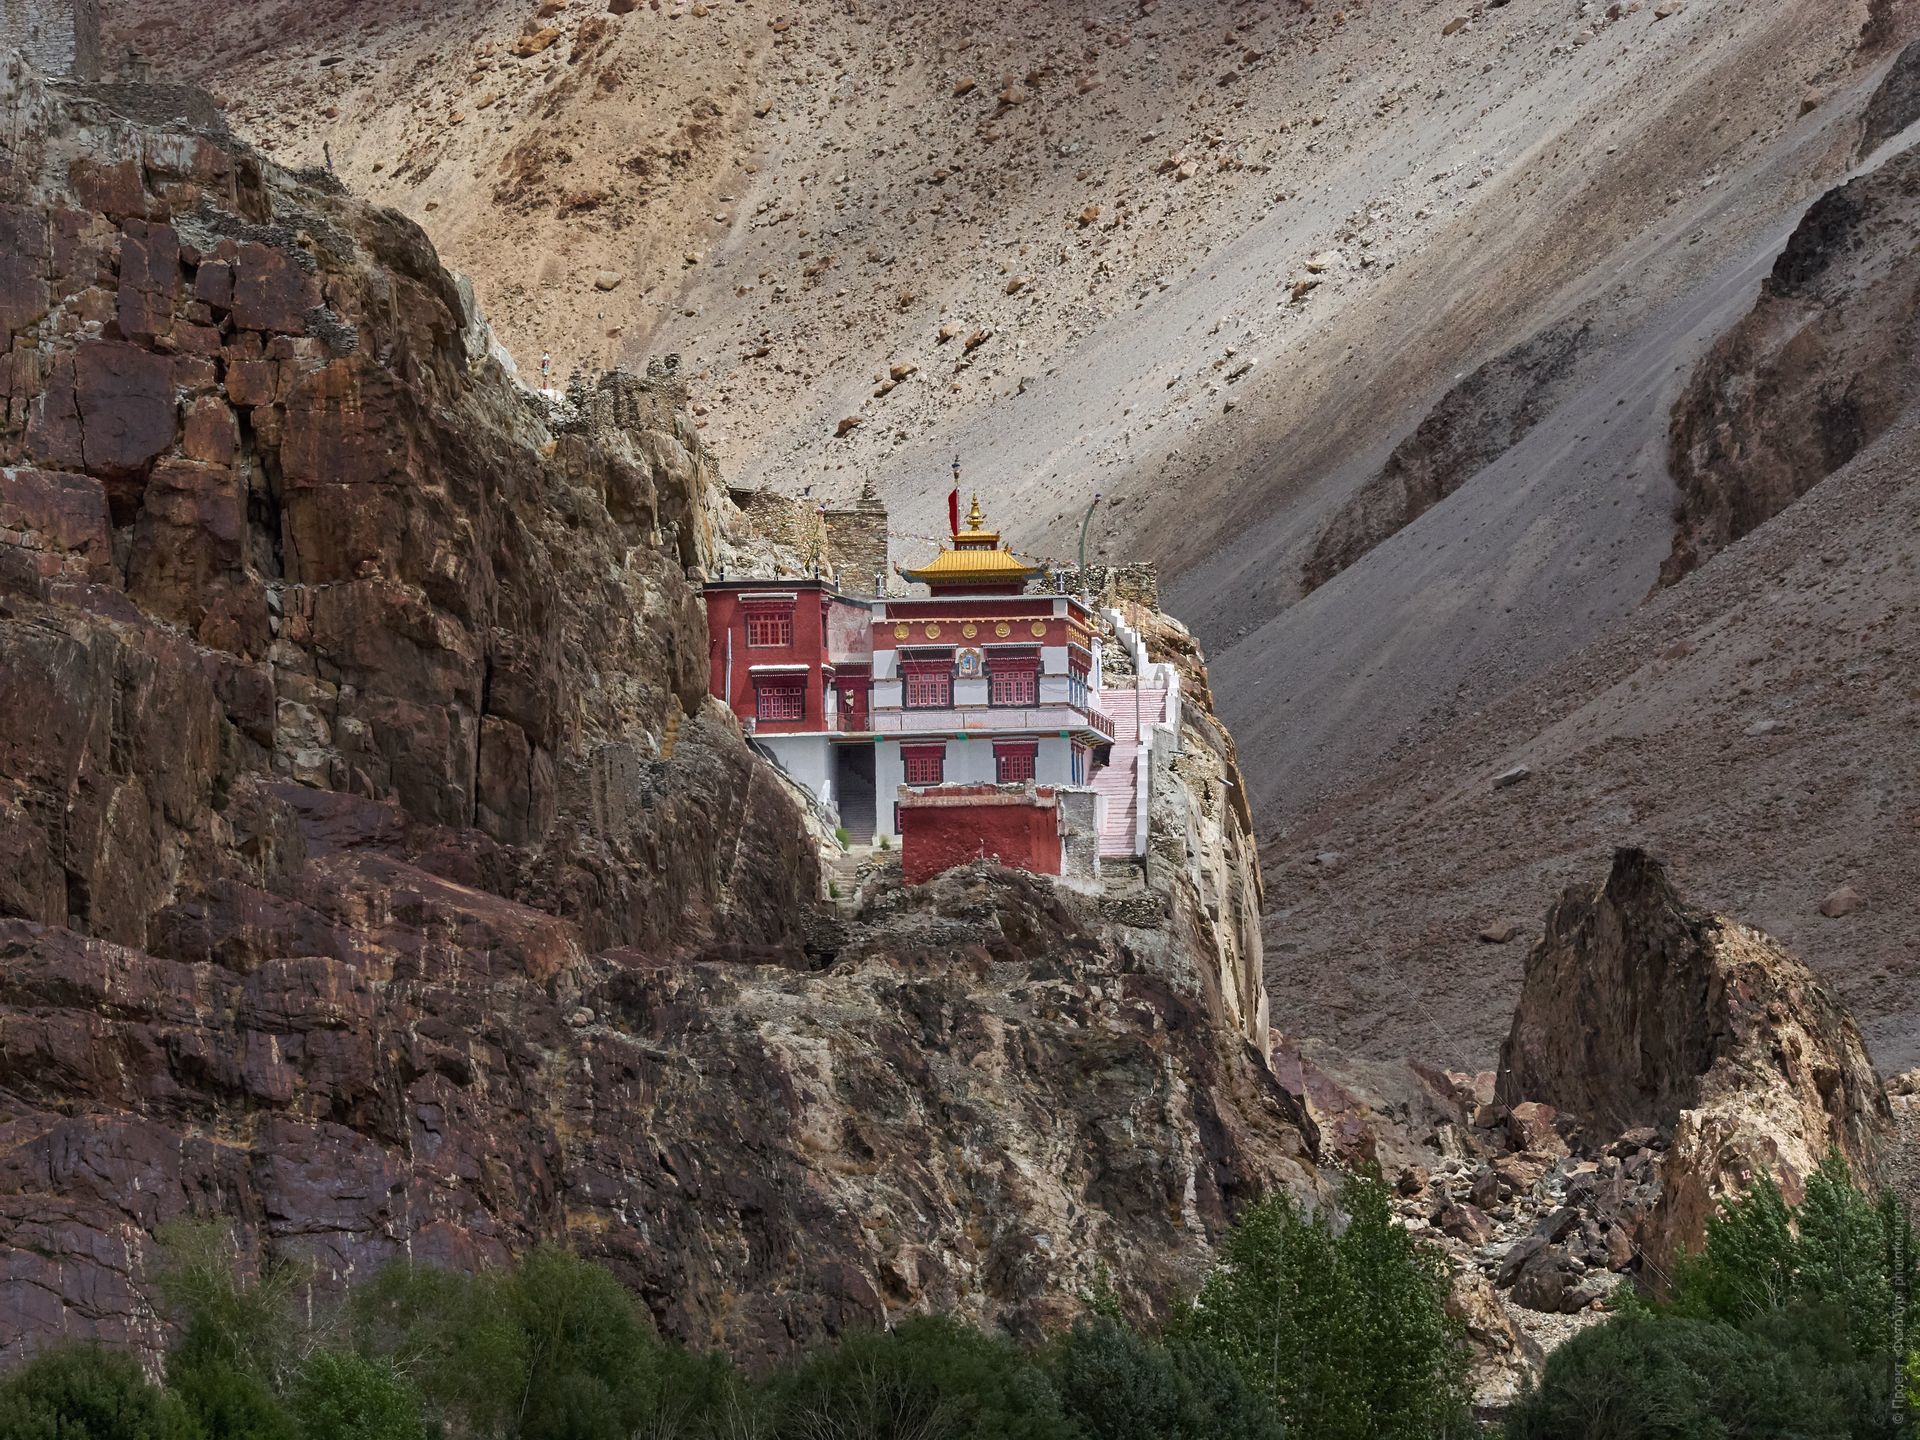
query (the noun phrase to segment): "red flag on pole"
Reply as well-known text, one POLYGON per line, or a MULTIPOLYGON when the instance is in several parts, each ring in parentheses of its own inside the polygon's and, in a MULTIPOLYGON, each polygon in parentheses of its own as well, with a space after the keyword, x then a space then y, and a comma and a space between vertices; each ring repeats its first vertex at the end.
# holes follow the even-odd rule
POLYGON ((949 509, 950 531, 957 538, 959 531, 959 480, 960 470, 959 457, 956 453, 952 464, 953 484, 949 497, 949 509))

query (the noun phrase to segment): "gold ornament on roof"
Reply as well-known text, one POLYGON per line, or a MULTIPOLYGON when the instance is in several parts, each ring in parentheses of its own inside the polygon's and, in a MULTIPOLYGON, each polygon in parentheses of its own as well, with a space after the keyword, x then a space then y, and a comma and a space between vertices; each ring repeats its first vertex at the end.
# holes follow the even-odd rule
POLYGON ((1006 549, 999 532, 987 529, 978 494, 974 494, 964 529, 954 536, 951 545, 943 544, 931 563, 917 569, 900 571, 906 579, 937 589, 944 585, 1021 585, 1042 573, 1039 567, 1026 565, 1006 549))

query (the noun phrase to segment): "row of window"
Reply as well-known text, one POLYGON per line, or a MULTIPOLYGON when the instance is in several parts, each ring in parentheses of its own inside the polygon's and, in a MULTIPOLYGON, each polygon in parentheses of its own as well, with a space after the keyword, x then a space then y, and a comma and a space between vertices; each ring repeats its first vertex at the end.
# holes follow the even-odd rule
MULTIPOLYGON (((804 718, 804 681, 759 682, 756 687, 758 719, 774 721, 798 721, 804 718)), ((951 709, 953 704, 951 673, 909 673, 904 680, 904 705, 910 709, 951 709)), ((989 676, 989 705, 996 707, 1031 707, 1037 704, 1037 674, 1030 669, 994 673, 989 676)), ((1082 680, 1077 688, 1084 709, 1085 686, 1082 680)))
MULTIPOLYGON (((1032 741, 1008 741, 993 743, 996 782, 1004 785, 1034 780, 1036 776, 1037 743, 1032 741)), ((902 747, 904 782, 912 786, 936 786, 944 783, 945 745, 918 745, 902 747)))

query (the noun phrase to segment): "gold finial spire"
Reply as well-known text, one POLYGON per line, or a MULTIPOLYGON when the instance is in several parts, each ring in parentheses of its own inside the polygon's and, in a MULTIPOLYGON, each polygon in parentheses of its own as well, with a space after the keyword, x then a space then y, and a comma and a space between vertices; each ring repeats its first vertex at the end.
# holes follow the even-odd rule
POLYGON ((968 518, 968 529, 977 532, 983 528, 984 519, 977 491, 972 495, 972 503, 968 518))

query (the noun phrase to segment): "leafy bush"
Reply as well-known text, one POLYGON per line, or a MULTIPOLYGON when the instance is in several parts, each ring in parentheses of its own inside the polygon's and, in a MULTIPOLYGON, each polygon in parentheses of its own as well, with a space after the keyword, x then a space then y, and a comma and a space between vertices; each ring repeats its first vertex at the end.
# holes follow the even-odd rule
POLYGON ((1704 1248, 1680 1264, 1667 1302, 1643 1305, 1571 1342, 1551 1357, 1539 1388, 1516 1410, 1508 1431, 1511 1440, 1567 1436, 1577 1440, 1609 1440, 1613 1436, 1854 1437, 1858 1440, 1894 1440, 1911 1432, 1895 1415, 1893 1390, 1900 1337, 1914 1335, 1916 1279, 1909 1220, 1892 1195, 1864 1193, 1841 1156, 1831 1154, 1808 1180, 1804 1201, 1794 1208, 1765 1177, 1709 1220, 1704 1248))
POLYGON ((168 1387, 178 1396, 194 1419, 197 1434, 205 1440, 299 1440, 297 1425, 269 1385, 257 1376, 203 1355, 176 1355, 168 1363, 168 1387))
POLYGON ((604 1268, 552 1247, 534 1250, 513 1267, 469 1278, 426 1267, 392 1265, 355 1293, 350 1326, 362 1352, 415 1379, 428 1422, 461 1433, 521 1440, 627 1440, 631 1436, 699 1436, 744 1423, 754 1407, 724 1357, 695 1357, 654 1337, 628 1292, 604 1268))
POLYGON ((773 1434, 781 1440, 1076 1440, 1076 1432, 1044 1370, 1023 1350, 946 1317, 911 1319, 892 1331, 855 1334, 815 1353, 773 1380, 773 1434))
POLYGON ((423 1433, 418 1394, 389 1365, 348 1352, 321 1350, 311 1355, 292 1385, 291 1403, 303 1440, 419 1440, 423 1433))
POLYGON ((1518 1402, 1507 1423, 1507 1440, 1767 1440, 1846 1440, 1856 1432, 1845 1382, 1808 1352, 1781 1348, 1723 1321, 1637 1311, 1581 1333, 1550 1355, 1541 1385, 1518 1402))
POLYGON ((1089 1440, 1280 1440, 1283 1431, 1270 1403, 1255 1394, 1225 1358, 1197 1346, 1169 1346, 1150 1339, 1111 1316, 1099 1315, 1080 1323, 1054 1350, 1048 1367, 1065 1409, 1089 1440))
POLYGON ((1291 1432, 1327 1440, 1390 1440, 1466 1432, 1466 1347, 1461 1329, 1444 1311, 1450 1282, 1445 1259, 1394 1223, 1386 1189, 1376 1176, 1354 1176, 1342 1187, 1342 1225, 1325 1209, 1309 1216, 1284 1195, 1249 1211, 1223 1246, 1223 1260, 1177 1328, 1183 1342, 1216 1352, 1232 1364, 1249 1387, 1270 1399, 1291 1432))
POLYGON ((41 1353, 0 1382, 0 1436, 8 1440, 199 1440, 194 1423, 179 1398, 150 1383, 133 1357, 91 1344, 63 1344, 41 1353))

